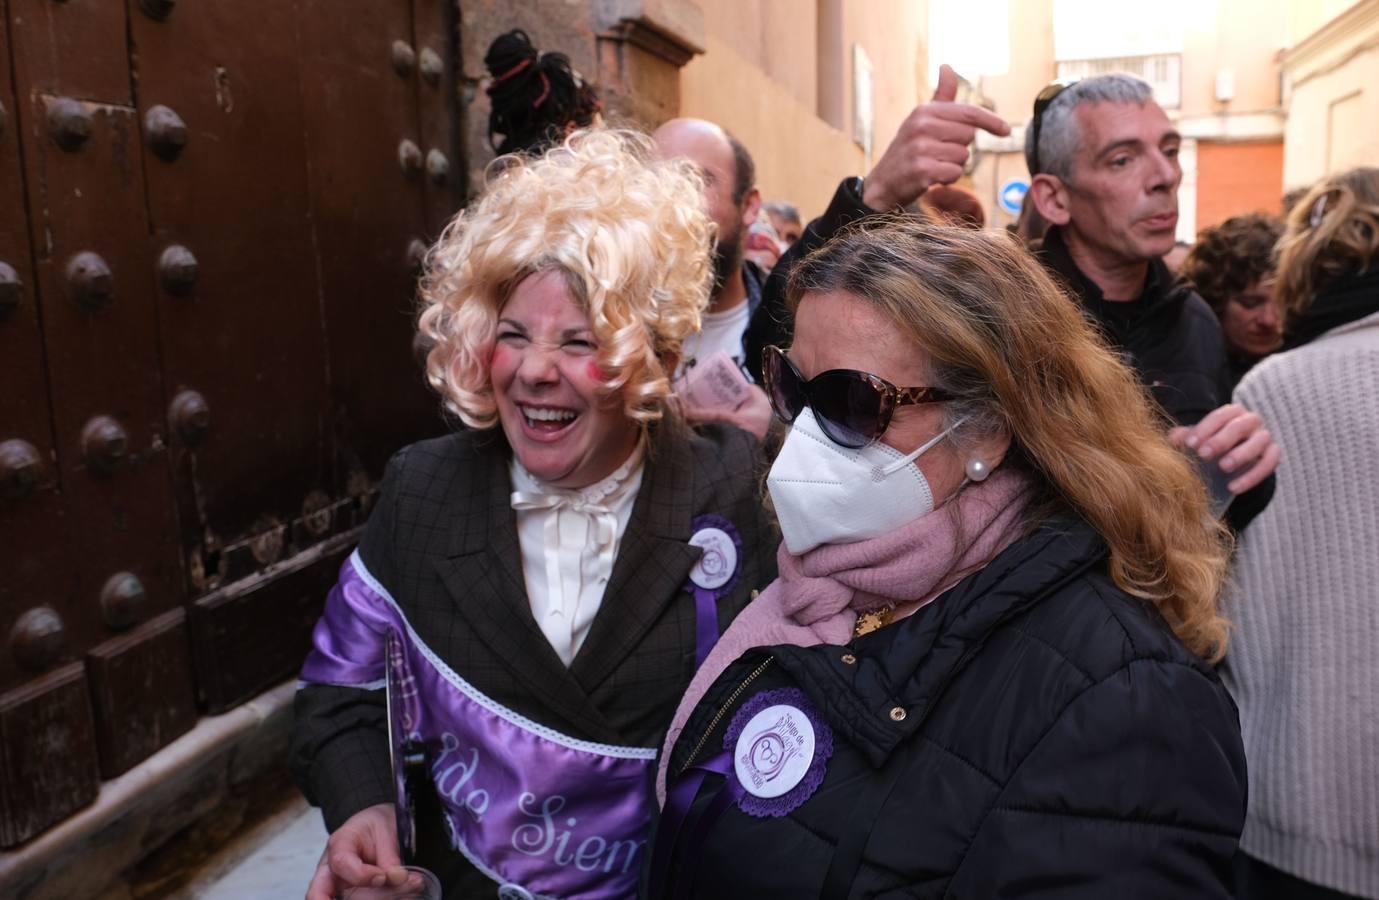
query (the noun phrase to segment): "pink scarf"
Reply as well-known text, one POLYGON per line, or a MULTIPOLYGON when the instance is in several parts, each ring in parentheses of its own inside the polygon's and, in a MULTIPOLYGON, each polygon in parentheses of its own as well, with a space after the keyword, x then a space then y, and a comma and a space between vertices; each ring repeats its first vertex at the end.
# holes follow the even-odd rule
POLYGON ((989 562, 1019 536, 1028 480, 1010 470, 997 471, 985 482, 967 485, 952 502, 886 535, 854 543, 825 545, 798 556, 790 555, 782 543, 778 553, 779 576, 732 622, 696 673, 672 720, 660 759, 656 787, 659 802, 664 806, 666 769, 671 750, 692 710, 719 675, 749 648, 782 644, 806 647, 822 643, 842 645, 851 640, 858 612, 929 600, 989 562))

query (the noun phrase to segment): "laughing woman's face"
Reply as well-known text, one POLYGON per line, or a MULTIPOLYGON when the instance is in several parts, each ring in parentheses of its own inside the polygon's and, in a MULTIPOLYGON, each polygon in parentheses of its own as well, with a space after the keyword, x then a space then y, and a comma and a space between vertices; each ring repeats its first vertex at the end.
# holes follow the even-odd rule
POLYGON ((622 393, 603 394, 603 375, 597 363, 598 342, 586 313, 579 308, 558 271, 546 271, 529 276, 518 285, 500 312, 490 372, 501 426, 522 467, 545 483, 564 488, 583 488, 605 478, 623 463, 637 444, 638 426, 624 414, 622 393))

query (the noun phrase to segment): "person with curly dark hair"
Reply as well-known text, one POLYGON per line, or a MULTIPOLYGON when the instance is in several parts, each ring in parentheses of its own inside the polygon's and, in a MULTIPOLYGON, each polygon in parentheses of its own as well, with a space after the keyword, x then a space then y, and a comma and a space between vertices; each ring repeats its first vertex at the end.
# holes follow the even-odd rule
POLYGON ((1276 262, 1275 248, 1283 230, 1282 221, 1261 212, 1229 218, 1221 224, 1202 230, 1184 262, 1181 274, 1193 283, 1218 317, 1226 344, 1233 388, 1254 364, 1280 347, 1283 336, 1283 317, 1274 293, 1276 262))
POLYGON ((558 52, 539 53, 524 30, 514 29, 495 38, 486 52, 484 63, 492 79, 486 91, 490 98, 489 141, 497 154, 521 152, 538 154, 561 141, 574 129, 591 126, 602 105, 596 93, 572 67, 568 56, 558 52))

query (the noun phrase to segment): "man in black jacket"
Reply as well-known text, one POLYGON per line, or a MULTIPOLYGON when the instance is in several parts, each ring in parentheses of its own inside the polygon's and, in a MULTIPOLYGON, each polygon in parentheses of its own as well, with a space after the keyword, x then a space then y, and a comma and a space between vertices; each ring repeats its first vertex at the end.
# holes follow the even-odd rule
POLYGON ((1219 324, 1203 299, 1165 266, 1161 257, 1173 247, 1177 219, 1177 191, 1182 175, 1178 157, 1181 139, 1143 81, 1124 75, 1104 75, 1067 85, 1053 84, 1040 93, 1026 137, 1026 159, 1032 175, 1031 192, 1039 211, 1051 224, 1040 251, 1042 260, 1082 302, 1114 346, 1121 350, 1177 426, 1169 433, 1174 442, 1196 450, 1215 498, 1235 527, 1241 528, 1269 502, 1280 453, 1258 415, 1230 402, 1230 372, 1219 324))
MULTIPOLYGON (((1169 439, 1195 451, 1219 507, 1237 531, 1268 504, 1280 452, 1259 416, 1229 401, 1229 372, 1219 325, 1203 299, 1166 269, 1160 257, 1173 246, 1181 168, 1177 157, 1181 139, 1144 83, 1128 76, 1108 75, 1043 90, 1026 137, 1033 203, 1051 224, 1038 255, 1068 288, 1176 424, 1169 439)), ((990 111, 954 102, 957 76, 944 65, 933 101, 914 109, 867 178, 844 180, 825 214, 810 224, 798 243, 782 257, 769 279, 763 303, 773 313, 769 327, 749 329, 747 345, 752 354, 768 343, 788 341, 788 323, 783 306, 784 286, 794 261, 820 245, 848 222, 879 212, 907 207, 931 186, 957 180, 977 129, 1005 135, 1010 127, 990 111)))

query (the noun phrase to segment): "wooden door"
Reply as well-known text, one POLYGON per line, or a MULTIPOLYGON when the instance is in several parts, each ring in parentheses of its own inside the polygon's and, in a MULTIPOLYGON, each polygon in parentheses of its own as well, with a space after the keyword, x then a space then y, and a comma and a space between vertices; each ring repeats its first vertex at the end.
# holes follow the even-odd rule
POLYGON ((0 346, 8 382, 0 399, 0 625, 9 639, 0 652, 0 847, 20 842, 93 798, 100 778, 118 775, 193 726, 199 711, 223 711, 293 672, 338 561, 357 537, 383 464, 396 448, 442 427, 411 350, 416 259, 463 197, 455 154, 454 9, 447 0, 64 0, 7 0, 0 32, 0 346))

